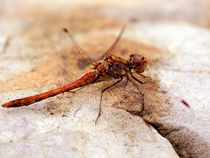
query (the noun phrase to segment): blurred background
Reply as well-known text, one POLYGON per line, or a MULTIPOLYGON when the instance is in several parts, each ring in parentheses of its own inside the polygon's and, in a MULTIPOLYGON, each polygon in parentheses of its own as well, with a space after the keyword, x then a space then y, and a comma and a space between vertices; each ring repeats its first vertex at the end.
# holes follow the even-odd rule
MULTIPOLYGON (((115 32, 123 27, 122 26, 126 25, 127 29, 130 29, 125 36, 130 37, 130 39, 139 39, 145 43, 151 43, 151 40, 155 45, 156 41, 149 36, 155 34, 162 37, 161 31, 168 28, 167 23, 171 26, 180 26, 183 24, 187 24, 209 29, 210 25, 210 0, 178 0, 174 1, 166 0, 133 0, 111 1, 89 0, 62 0, 58 1, 54 0, 50 1, 28 0, 1 0, 0 5, 0 51, 4 54, 5 52, 12 51, 18 52, 19 57, 24 58, 25 51, 21 51, 21 45, 25 40, 30 46, 27 51, 31 50, 35 51, 32 57, 34 62, 43 52, 48 52, 58 50, 63 47, 62 42, 70 43, 69 39, 62 32, 62 28, 68 28, 78 39, 82 43, 91 35, 107 32, 118 34, 115 32), (159 28, 161 33, 158 35, 157 34, 159 28), (153 29, 158 30, 153 33, 153 29), (86 34, 90 33, 86 38, 86 34)), ((14 69, 20 72, 20 69, 25 69, 27 63, 19 62, 20 63, 13 66, 13 70, 9 67, 7 68, 7 72, 2 71, 0 78, 11 73, 14 73, 14 69)), ((174 31, 171 35, 172 40, 178 32, 174 31)), ((5 66, 8 63, 4 60, 5 66)), ((106 43, 106 39, 101 43, 106 43)), ((94 54, 89 54, 89 56, 94 56, 94 54)), ((107 48, 111 42, 106 45, 107 48)))

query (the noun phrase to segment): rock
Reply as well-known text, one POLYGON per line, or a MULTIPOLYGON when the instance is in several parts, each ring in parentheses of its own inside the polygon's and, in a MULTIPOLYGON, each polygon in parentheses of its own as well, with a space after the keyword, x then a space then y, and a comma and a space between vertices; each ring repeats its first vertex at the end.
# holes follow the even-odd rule
MULTIPOLYGON (((73 107, 71 107, 71 112, 66 113, 65 117, 55 115, 45 115, 36 108, 35 107, 41 107, 38 105, 34 107, 7 110, 1 108, 1 134, 0 157, 13 157, 17 156, 22 157, 28 157, 32 155, 32 157, 55 157, 59 156, 66 157, 114 157, 139 157, 139 155, 145 157, 178 157, 167 140, 159 135, 155 130, 147 126, 141 118, 132 116, 123 110, 114 110, 111 108, 104 110, 103 115, 96 126, 94 122, 96 117, 97 111, 92 105, 82 104, 78 107, 75 102, 73 107)), ((43 107, 46 103, 42 103, 43 107)))
POLYGON ((210 110, 209 106, 210 101, 209 97, 210 87, 209 83, 210 81, 209 70, 210 66, 209 62, 210 56, 210 46, 208 41, 210 41, 210 32, 206 29, 183 23, 174 23, 172 24, 161 23, 157 24, 138 25, 135 29, 140 30, 146 40, 150 41, 157 44, 157 46, 167 48, 169 53, 169 57, 161 57, 164 62, 164 64, 156 66, 150 69, 152 75, 157 76, 160 81, 161 87, 164 87, 164 90, 167 91, 172 106, 166 115, 159 117, 155 121, 159 126, 158 131, 172 143, 179 154, 184 157, 204 157, 202 158, 210 157, 210 135, 208 131, 210 128, 209 122, 210 120, 209 116, 210 110), (183 103, 187 102, 188 106, 183 103))
POLYGON ((45 100, 26 107, 7 109, 0 107, 0 157, 144 157, 171 158, 180 156, 185 158, 192 157, 206 158, 210 156, 209 113, 209 68, 210 34, 208 29, 203 28, 209 25, 208 17, 209 13, 209 2, 204 0, 199 2, 186 0, 173 2, 159 0, 151 7, 151 3, 134 1, 122 3, 114 2, 92 2, 82 5, 78 2, 49 2, 30 2, 24 5, 17 0, 14 0, 16 9, 9 8, 7 3, 3 3, 4 8, 1 12, 0 31, 0 57, 0 80, 1 84, 0 93, 0 105, 10 100, 32 95, 56 88, 76 80, 89 70, 85 69, 87 65, 84 59, 76 53, 76 48, 71 45, 69 37, 60 31, 65 27, 70 30, 77 42, 88 57, 97 59, 108 49, 115 39, 123 25, 127 25, 125 33, 112 54, 126 58, 133 52, 143 54, 149 61, 149 65, 144 75, 151 77, 146 79, 137 76, 140 80, 149 81, 147 84, 139 85, 140 89, 145 95, 145 109, 141 114, 137 113, 141 108, 141 98, 136 87, 129 82, 126 88, 122 88, 124 84, 119 85, 105 93, 102 102, 102 115, 95 126, 95 120, 97 116, 101 90, 113 82, 98 83, 81 89, 74 93, 66 93, 45 100))
MULTIPOLYGON (((129 96, 131 92, 135 94, 136 92, 132 90, 132 86, 128 84, 129 87, 125 93, 118 86, 117 91, 112 90, 114 94, 108 97, 111 93, 104 95, 102 114, 96 126, 95 122, 98 112, 98 105, 102 86, 95 85, 84 88, 74 94, 69 93, 48 99, 30 106, 11 109, 0 108, 0 157, 149 157, 168 157, 174 158, 178 157, 171 145, 167 140, 157 133, 157 131, 139 117, 135 116, 124 110, 114 107, 127 108, 128 99, 130 106, 139 106, 139 99, 137 95, 129 96), (122 102, 119 99, 121 93, 126 100, 122 102)), ((93 54, 89 56, 95 57, 97 49, 104 52, 116 38, 112 33, 107 33, 101 32, 102 28, 97 31, 87 34, 80 32, 83 30, 89 31, 92 27, 104 27, 98 26, 98 22, 103 22, 107 28, 113 32, 119 32, 109 28, 120 28, 123 26, 115 22, 109 21, 97 15, 93 14, 92 8, 86 10, 92 10, 88 16, 80 13, 86 8, 79 9, 75 9, 75 13, 66 15, 66 11, 57 16, 56 10, 49 10, 48 15, 46 9, 42 13, 36 12, 36 7, 28 5, 27 9, 15 13, 18 26, 28 26, 22 30, 17 27, 17 33, 11 35, 7 34, 6 42, 4 42, 1 57, 1 91, 1 104, 9 100, 32 95, 55 88, 73 81, 83 74, 79 71, 80 67, 77 62, 81 58, 74 55, 74 50, 69 43, 69 39, 65 39, 66 35, 63 34, 63 42, 60 38, 59 32, 67 23, 67 27, 72 28, 78 31, 77 40, 85 42, 80 42, 82 47, 93 54), (87 20, 80 15, 91 18, 88 26, 79 25, 87 20), (32 26, 30 22, 36 19, 37 13, 42 17, 32 26), (72 19, 73 23, 68 22, 68 18, 72 19), (78 40, 79 31, 82 36, 78 40), (106 36, 106 41, 103 40, 106 36)), ((114 52, 123 52, 124 57, 128 55, 127 48, 129 44, 137 48, 139 44, 131 41, 121 40, 126 46, 119 46, 114 52)), ((152 53, 157 49, 141 44, 140 46, 152 53)), ((98 53, 98 56, 102 54, 98 53)))

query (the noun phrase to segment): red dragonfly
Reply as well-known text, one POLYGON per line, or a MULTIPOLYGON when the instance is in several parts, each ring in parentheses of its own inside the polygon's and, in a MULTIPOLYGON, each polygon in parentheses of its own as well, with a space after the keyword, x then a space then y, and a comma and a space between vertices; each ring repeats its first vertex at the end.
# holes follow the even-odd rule
MULTIPOLYGON (((141 73, 143 73, 148 63, 147 59, 143 56, 138 54, 131 54, 127 60, 117 56, 115 56, 111 54, 116 45, 121 37, 124 31, 125 27, 123 27, 117 38, 110 48, 103 54, 99 61, 92 63, 93 67, 91 71, 83 75, 82 77, 75 81, 69 84, 63 86, 59 88, 52 90, 39 94, 19 99, 13 100, 2 105, 2 107, 8 108, 26 106, 57 95, 66 92, 73 90, 77 88, 92 84, 99 82, 111 80, 117 80, 113 84, 103 89, 101 92, 98 115, 95 121, 96 124, 98 122, 97 121, 101 114, 101 108, 103 93, 109 89, 109 88, 113 87, 118 84, 124 79, 122 78, 126 78, 126 81, 124 86, 126 86, 129 80, 136 88, 137 88, 141 96, 142 103, 142 107, 141 111, 143 111, 144 107, 144 95, 133 80, 129 79, 132 78, 139 83, 141 84, 145 83, 137 79, 133 74, 134 72, 144 77, 141 73)), ((63 30, 67 33, 78 50, 82 50, 80 48, 74 40, 72 36, 68 31, 69 30, 65 29, 63 30)), ((81 56, 82 54, 83 58, 85 56, 79 51, 81 56)), ((90 64, 91 61, 87 58, 86 58, 90 64)))

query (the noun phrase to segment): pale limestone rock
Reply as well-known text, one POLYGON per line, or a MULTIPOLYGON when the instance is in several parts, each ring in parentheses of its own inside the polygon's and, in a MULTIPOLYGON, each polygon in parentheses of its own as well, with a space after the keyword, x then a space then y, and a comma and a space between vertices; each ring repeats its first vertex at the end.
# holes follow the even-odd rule
POLYGON ((210 135, 209 131, 210 127, 210 109, 209 105, 210 101, 210 77, 209 73, 210 69, 210 32, 206 29, 183 23, 175 23, 171 24, 161 23, 156 24, 140 24, 135 27, 135 30, 141 30, 139 35, 148 42, 155 43, 160 47, 166 47, 169 51, 168 57, 161 57, 164 63, 150 69, 151 74, 159 78, 161 86, 167 91, 171 104, 173 105, 170 109, 168 115, 158 118, 155 122, 160 124, 158 130, 176 146, 179 154, 182 155, 203 158, 210 157, 210 135), (187 107, 180 101, 185 100, 190 106, 190 108, 187 107))
MULTIPOLYGON (((209 30, 177 21, 185 21, 204 26, 208 26, 209 2, 204 0, 200 2, 186 0, 174 2, 161 0, 151 6, 151 2, 137 1, 121 3, 113 2, 106 3, 97 1, 87 2, 87 7, 79 7, 81 2, 73 1, 69 4, 64 0, 60 3, 55 1, 51 2, 33 1, 24 6, 18 0, 14 0, 13 5, 5 1, 0 16, 0 51, 4 50, 4 46, 8 38, 12 38, 5 52, 0 53, 0 78, 1 86, 0 90, 1 104, 9 100, 31 95, 55 88, 67 83, 64 79, 65 71, 73 72, 68 77, 70 82, 83 74, 75 70, 76 65, 69 54, 69 38, 64 45, 58 32, 65 26, 77 31, 74 35, 79 37, 79 43, 92 53, 92 57, 96 57, 95 49, 105 52, 100 48, 108 47, 115 36, 103 36, 107 34, 117 34, 123 23, 129 24, 123 38, 135 41, 131 42, 121 40, 121 44, 115 53, 122 50, 135 51, 139 50, 149 59, 150 65, 145 74, 157 82, 141 87, 145 93, 146 97, 143 118, 152 124, 158 131, 138 117, 124 111, 113 107, 120 106, 120 102, 108 94, 104 96, 102 115, 97 125, 94 124, 97 113, 100 89, 98 85, 85 88, 74 94, 69 93, 40 102, 30 106, 14 109, 8 109, 0 108, 0 157, 107 157, 144 157, 171 158, 178 157, 169 141, 174 145, 176 151, 182 157, 209 157, 209 147, 210 141, 209 128, 209 90, 209 69, 210 35, 209 30), (188 109, 180 100, 184 100, 190 104, 188 109), (71 8, 74 3, 78 8, 71 8), (112 19, 117 19, 117 23, 112 19), (96 35, 97 38, 90 37, 96 35), (155 49, 155 45, 160 49, 155 49)), ((129 96, 133 91, 124 92, 118 87, 118 93, 125 97, 129 96)), ((122 54, 123 58, 129 54, 122 54)))

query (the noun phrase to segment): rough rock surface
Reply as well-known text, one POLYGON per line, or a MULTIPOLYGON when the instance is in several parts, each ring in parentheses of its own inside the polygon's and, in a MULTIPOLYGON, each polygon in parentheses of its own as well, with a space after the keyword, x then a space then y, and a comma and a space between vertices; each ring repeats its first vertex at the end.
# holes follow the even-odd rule
POLYGON ((210 157, 210 136, 209 132, 210 126, 209 122, 210 120, 210 109, 209 105, 210 101, 209 95, 210 89, 210 61, 210 46, 208 41, 210 41, 210 34, 209 30, 182 23, 178 23, 174 24, 159 24, 151 26, 150 24, 136 27, 140 29, 142 34, 149 40, 155 41, 159 45, 168 48, 171 58, 167 58, 170 60, 165 60, 164 64, 155 69, 151 69, 151 74, 157 76, 160 80, 161 87, 164 87, 170 97, 170 101, 173 106, 168 110, 168 114, 154 121, 159 124, 158 131, 169 140, 173 143, 178 153, 186 157, 210 157), (189 105, 186 105, 182 102, 185 102, 189 105))
POLYGON ((3 0, 0 15, 0 105, 7 101, 43 92, 63 85, 73 81, 87 71, 85 62, 75 51, 75 47, 71 46, 68 36, 61 31, 65 26, 73 33, 76 40, 89 57, 96 59, 103 54, 115 39, 122 26, 126 24, 127 28, 113 54, 127 58, 130 52, 137 52, 143 54, 148 58, 150 65, 144 74, 152 78, 149 83, 139 86, 145 94, 145 109, 141 115, 126 111, 139 111, 141 99, 133 85, 129 84, 124 90, 122 84, 112 89, 104 95, 102 113, 97 125, 94 124, 98 111, 98 106, 100 95, 100 91, 111 83, 98 83, 84 88, 75 93, 65 93, 30 106, 12 109, 7 109, 0 107, 0 157, 110 157, 144 157, 171 158, 180 156, 185 158, 192 157, 210 158, 210 136, 209 131, 210 127, 209 120, 210 109, 208 106, 210 102, 209 96, 210 90, 209 82, 210 58, 210 31, 204 27, 209 26, 209 2, 204 0, 199 2, 186 0, 173 2, 165 0, 158 0, 156 5, 151 5, 151 1, 146 2, 132 1, 122 1, 125 3, 90 1, 84 5, 75 1, 55 1, 50 3, 39 1, 30 1, 24 5, 17 0, 13 0, 13 5, 9 2, 3 0))

